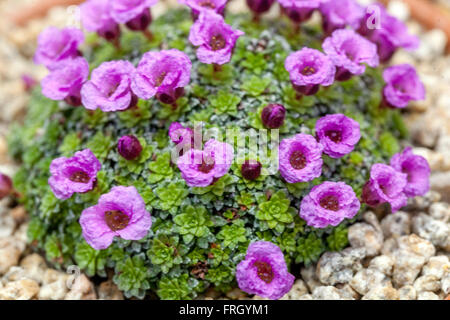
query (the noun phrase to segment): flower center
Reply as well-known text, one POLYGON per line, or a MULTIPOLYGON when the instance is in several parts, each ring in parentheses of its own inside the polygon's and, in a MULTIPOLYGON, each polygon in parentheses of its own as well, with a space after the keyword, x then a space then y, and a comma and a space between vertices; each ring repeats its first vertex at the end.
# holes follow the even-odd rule
POLYGON ((205 173, 209 173, 214 167, 215 163, 213 160, 214 159, 208 159, 208 162, 205 161, 205 157, 204 159, 203 157, 202 162, 198 167, 198 171, 205 173))
POLYGON ((213 9, 215 9, 215 4, 213 3, 209 0, 203 0, 205 1, 200 1, 198 4, 202 7, 213 9))
POLYGON ((301 70, 301 74, 307 76, 309 76, 315 74, 317 70, 313 67, 311 66, 306 66, 301 70))
POLYGON ((322 198, 321 198, 320 202, 320 206, 328 210, 334 211, 338 211, 339 209, 339 202, 336 196, 332 195, 329 195, 322 198))
POLYGON ((325 132, 325 136, 326 136, 331 140, 336 143, 338 143, 342 141, 342 133, 340 131, 334 130, 329 130, 325 132))
POLYGON ((303 169, 306 165, 307 163, 305 155, 301 152, 301 151, 297 150, 293 152, 292 153, 289 160, 292 167, 297 170, 303 169))
POLYGON ((116 231, 121 230, 127 227, 128 223, 129 223, 130 217, 124 213, 118 210, 111 210, 105 212, 104 218, 107 225, 112 231, 116 231))
POLYGON ((85 172, 80 170, 75 172, 69 177, 69 180, 80 183, 85 183, 89 182, 90 178, 88 174, 85 172))
POLYGON ((410 182, 412 181, 412 175, 409 169, 408 169, 404 167, 402 167, 402 173, 406 174, 407 176, 407 181, 410 182))
POLYGON ((155 80, 155 86, 157 87, 161 86, 161 85, 165 78, 167 74, 168 73, 164 71, 164 72, 161 73, 155 80))
POLYGON ((253 263, 255 264, 254 265, 257 269, 257 273, 260 279, 267 283, 267 284, 271 282, 273 280, 274 276, 274 274, 271 265, 265 262, 261 261, 257 261, 253 263))
POLYGON ((226 44, 226 42, 222 35, 218 34, 219 35, 212 36, 210 41, 210 45, 213 51, 216 51, 224 48, 226 44))

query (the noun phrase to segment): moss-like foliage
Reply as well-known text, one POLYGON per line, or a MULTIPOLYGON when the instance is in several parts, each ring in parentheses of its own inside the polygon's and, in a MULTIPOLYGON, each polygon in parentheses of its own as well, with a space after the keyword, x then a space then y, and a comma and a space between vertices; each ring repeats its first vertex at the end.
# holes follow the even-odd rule
MULTIPOLYGON (((28 233, 31 244, 46 251, 48 260, 58 267, 76 264, 90 275, 106 276, 106 268, 114 269, 114 280, 127 297, 135 296, 141 298, 153 291, 162 299, 191 299, 212 285, 223 291, 235 286, 235 267, 244 258, 248 243, 257 240, 268 240, 280 246, 290 267, 293 263, 307 264, 317 260, 324 250, 339 250, 346 246, 346 227, 351 221, 345 221, 337 228, 316 229, 308 227, 298 215, 301 200, 313 186, 325 181, 345 181, 359 195, 373 163, 386 162, 398 148, 398 140, 407 134, 399 114, 394 110, 380 109, 382 83, 380 70, 368 68, 364 75, 320 90, 315 96, 297 98, 283 66, 284 60, 289 53, 304 46, 320 49, 321 29, 304 27, 300 36, 292 34, 289 22, 284 20, 264 21, 259 25, 252 23, 250 16, 227 16, 228 22, 247 33, 238 40, 231 62, 218 72, 198 61, 193 48, 187 38, 192 19, 187 11, 172 11, 151 23, 154 41, 149 42, 142 34, 124 31, 121 51, 92 34, 89 38, 90 49, 83 52, 93 69, 105 60, 126 59, 136 64, 145 51, 166 48, 179 48, 189 55, 193 63, 191 82, 186 88, 186 95, 178 101, 176 110, 153 99, 139 102, 138 107, 124 112, 106 113, 71 107, 62 102, 55 102, 42 97, 39 87, 33 92, 25 123, 15 127, 10 138, 10 153, 23 164, 13 180, 31 217, 28 233), (300 132, 314 134, 315 120, 327 114, 342 113, 360 122, 362 137, 354 152, 338 160, 324 156, 323 176, 309 183, 286 184, 278 173, 260 177, 255 182, 243 179, 238 164, 212 185, 204 188, 188 188, 175 165, 170 162, 171 144, 167 136, 168 126, 175 120, 193 126, 194 121, 205 121, 205 129, 220 128, 219 140, 227 129, 261 129, 260 110, 269 102, 281 103, 287 108, 287 118, 279 133, 281 139, 300 132), (127 241, 117 238, 107 250, 96 251, 87 245, 82 236, 78 220, 83 209, 96 204, 100 195, 119 185, 132 185, 137 188, 152 216, 153 224, 147 236, 139 241, 127 241), (96 188, 87 194, 75 194, 66 201, 56 200, 47 183, 50 162, 56 157, 67 156, 89 147, 103 164, 96 188), (143 147, 143 153, 133 161, 122 160, 116 149, 118 138, 127 134, 138 135, 143 147)), ((238 136, 236 143, 245 142, 246 138, 238 136)), ((262 158, 263 170, 269 169, 262 158)))

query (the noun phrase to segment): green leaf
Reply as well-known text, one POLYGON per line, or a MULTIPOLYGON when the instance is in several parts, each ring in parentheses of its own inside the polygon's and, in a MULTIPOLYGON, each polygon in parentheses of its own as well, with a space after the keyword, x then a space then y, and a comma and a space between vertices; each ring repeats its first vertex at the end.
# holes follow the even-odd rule
POLYGON ((255 76, 253 76, 248 79, 244 81, 241 88, 245 91, 250 95, 255 97, 261 95, 266 89, 269 85, 271 81, 271 79, 266 77, 263 78, 255 76))
POLYGON ((189 277, 187 274, 183 274, 180 276, 175 278, 171 278, 166 276, 161 278, 161 279, 158 283, 158 288, 157 293, 159 297, 163 300, 191 300, 195 295, 194 291, 189 284, 189 277))
POLYGON ((217 94, 213 96, 208 99, 211 107, 213 108, 216 113, 220 114, 227 113, 233 115, 237 115, 237 106, 241 100, 238 96, 232 94, 228 91, 224 90, 220 90, 217 94))

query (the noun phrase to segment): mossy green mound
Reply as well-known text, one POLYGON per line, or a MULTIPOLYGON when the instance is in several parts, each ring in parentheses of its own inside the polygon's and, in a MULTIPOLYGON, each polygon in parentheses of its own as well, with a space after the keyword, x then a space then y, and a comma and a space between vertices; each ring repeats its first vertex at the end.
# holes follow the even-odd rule
POLYGON ((284 68, 284 60, 289 53, 305 46, 320 49, 321 27, 303 27, 301 35, 293 35, 288 21, 266 21, 259 25, 252 23, 250 16, 227 16, 227 23, 246 32, 238 41, 232 60, 220 73, 214 73, 212 67, 198 62, 194 49, 187 40, 191 19, 188 11, 172 11, 152 23, 153 40, 150 44, 142 34, 129 32, 123 34, 121 52, 93 34, 88 40, 89 46, 84 52, 92 68, 107 60, 126 59, 136 64, 145 51, 173 48, 183 50, 193 61, 192 77, 185 96, 179 100, 177 109, 161 104, 157 100, 139 101, 138 108, 116 113, 91 112, 81 107, 75 108, 43 98, 38 87, 33 93, 25 123, 15 128, 10 136, 10 152, 23 163, 14 181, 31 216, 28 235, 35 247, 44 250, 49 261, 59 268, 75 264, 89 275, 105 276, 108 268, 115 270, 114 280, 127 297, 134 296, 142 298, 154 290, 161 299, 191 299, 211 285, 224 291, 236 286, 234 274, 236 265, 243 259, 249 242, 259 239, 271 241, 280 246, 289 265, 312 263, 326 250, 339 250, 347 245, 347 225, 354 221, 345 221, 336 228, 316 229, 308 227, 297 215, 301 199, 313 186, 325 181, 343 181, 351 186, 359 196, 372 164, 387 161, 398 148, 398 139, 406 135, 398 110, 379 109, 382 87, 381 70, 368 68, 365 75, 321 89, 317 95, 298 100, 284 68), (173 145, 168 138, 168 127, 173 120, 192 127, 195 121, 204 121, 207 128, 248 130, 261 128, 260 111, 269 102, 281 103, 287 108, 287 118, 280 132, 280 139, 300 132, 314 134, 315 120, 327 114, 342 113, 360 122, 362 138, 353 152, 339 160, 324 156, 323 176, 309 183, 286 184, 279 175, 263 176, 252 182, 243 179, 236 164, 226 175, 207 188, 188 188, 181 177, 178 168, 169 162, 173 145), (134 185, 144 199, 153 219, 153 225, 147 236, 139 241, 127 241, 116 238, 108 250, 96 251, 84 241, 78 219, 83 209, 96 204, 99 196, 117 185, 134 185), (89 193, 77 194, 65 201, 56 199, 48 186, 49 166, 52 159, 62 156, 72 156, 74 152, 90 147, 102 164, 97 187, 89 193), (127 161, 119 156, 116 147, 118 138, 127 134, 139 136, 144 150, 136 160, 127 161))

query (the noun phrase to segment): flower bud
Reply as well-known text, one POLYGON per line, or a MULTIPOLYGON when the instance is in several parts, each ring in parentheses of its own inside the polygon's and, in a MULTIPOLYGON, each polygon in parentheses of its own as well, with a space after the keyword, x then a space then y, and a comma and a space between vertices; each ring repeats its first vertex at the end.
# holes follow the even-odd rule
POLYGON ((130 30, 137 31, 143 31, 147 29, 152 21, 152 17, 149 9, 147 7, 143 12, 136 17, 127 22, 126 25, 130 30))
POLYGON ((248 6, 254 13, 259 14, 263 13, 269 10, 271 7, 274 1, 275 0, 246 0, 248 6))
POLYGON ((0 173, 0 200, 12 193, 13 187, 12 180, 6 175, 0 173))
POLYGON ((132 160, 138 157, 142 151, 142 147, 139 141, 136 137, 132 135, 127 135, 129 136, 124 136, 119 139, 118 144, 118 151, 120 155, 124 158, 128 160, 132 160))
POLYGON ((248 180, 253 180, 257 179, 260 175, 262 166, 260 162, 253 160, 246 160, 243 164, 241 168, 241 172, 243 177, 248 180))
POLYGON ((266 128, 275 129, 279 128, 283 125, 285 117, 286 112, 285 108, 281 105, 277 104, 269 104, 262 110, 261 117, 263 123, 266 128))

